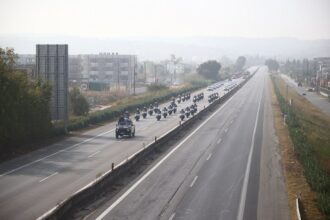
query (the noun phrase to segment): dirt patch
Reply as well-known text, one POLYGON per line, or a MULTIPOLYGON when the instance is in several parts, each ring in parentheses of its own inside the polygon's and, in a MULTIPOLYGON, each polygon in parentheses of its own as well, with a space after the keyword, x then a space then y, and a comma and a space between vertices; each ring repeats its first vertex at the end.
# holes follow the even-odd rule
POLYGON ((274 118, 276 131, 276 135, 278 136, 280 148, 282 156, 282 164, 287 186, 290 211, 291 219, 297 219, 296 210, 296 206, 295 201, 297 193, 301 193, 302 204, 303 204, 305 215, 305 219, 315 220, 324 219, 324 216, 320 212, 316 205, 316 193, 311 190, 304 176, 304 171, 302 166, 297 159, 294 149, 287 127, 284 122, 282 114, 274 90, 273 85, 270 81, 269 85, 271 88, 272 106, 274 114, 274 118))

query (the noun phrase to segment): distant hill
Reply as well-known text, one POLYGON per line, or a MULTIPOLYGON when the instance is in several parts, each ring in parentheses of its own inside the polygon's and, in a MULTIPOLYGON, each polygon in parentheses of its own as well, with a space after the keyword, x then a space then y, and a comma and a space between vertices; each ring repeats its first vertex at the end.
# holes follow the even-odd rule
POLYGON ((16 52, 24 54, 35 54, 35 45, 38 43, 65 43, 69 44, 69 54, 84 54, 104 52, 117 52, 123 54, 137 54, 140 60, 159 60, 169 58, 170 53, 182 57, 187 61, 203 61, 207 59, 219 59, 224 56, 234 59, 240 55, 271 57, 283 60, 290 58, 309 58, 325 56, 330 56, 330 39, 316 40, 300 40, 293 38, 260 38, 226 37, 174 37, 170 38, 166 37, 146 37, 110 38, 89 38, 70 36, 53 36, 49 35, 41 36, 28 35, 24 36, 16 36, 4 35, 0 37, 0 47, 14 47, 16 52))

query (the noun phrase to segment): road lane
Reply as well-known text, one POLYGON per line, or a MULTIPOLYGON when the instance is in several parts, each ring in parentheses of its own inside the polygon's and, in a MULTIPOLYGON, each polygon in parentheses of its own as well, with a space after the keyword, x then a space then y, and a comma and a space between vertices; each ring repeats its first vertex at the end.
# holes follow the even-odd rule
MULTIPOLYGON (((179 122, 178 114, 167 118, 157 122, 154 116, 142 120, 136 123, 136 137, 131 139, 116 140, 114 136, 114 123, 86 132, 78 136, 67 139, 51 146, 21 157, 0 165, 0 185, 1 189, 6 189, 0 191, 0 219, 33 219, 38 217, 51 208, 70 195, 94 180, 103 173, 110 170, 112 162, 118 164, 139 150, 145 145, 153 141, 155 136, 159 136, 177 125, 179 122)), ((207 95, 213 92, 205 92, 205 99, 199 104, 199 109, 207 105, 207 95)), ((188 101, 180 104, 178 110, 188 105, 188 101)))
MULTIPOLYGON (((101 216, 105 219, 183 219, 220 219, 236 219, 239 207, 239 202, 241 195, 241 190, 252 139, 258 105, 262 95, 264 80, 264 75, 259 73, 252 79, 210 120, 193 135, 186 140, 181 147, 160 166, 146 177, 135 189, 127 188, 123 190, 125 197, 119 200, 111 200, 92 214, 89 219, 93 219, 101 216)), ((261 133, 259 125, 256 133, 261 133)))

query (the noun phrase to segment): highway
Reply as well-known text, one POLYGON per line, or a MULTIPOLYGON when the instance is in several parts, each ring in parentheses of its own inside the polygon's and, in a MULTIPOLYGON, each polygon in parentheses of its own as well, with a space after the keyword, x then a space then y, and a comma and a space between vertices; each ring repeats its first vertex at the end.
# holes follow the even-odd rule
POLYGON ((99 207, 90 214, 86 219, 139 219, 143 220, 162 219, 185 219, 190 220, 211 219, 289 219, 289 211, 285 186, 280 163, 280 158, 272 121, 272 113, 269 88, 269 77, 265 68, 261 68, 255 76, 242 88, 238 92, 184 138, 173 145, 167 153, 153 164, 132 183, 127 186, 114 198, 108 198, 107 202, 99 207))
MULTIPOLYGON (((97 178, 106 172, 111 169, 111 163, 119 164, 123 162, 132 155, 154 140, 155 136, 160 136, 180 123, 178 113, 158 122, 153 116, 135 123, 136 127, 136 137, 132 138, 115 139, 115 122, 75 135, 44 148, 1 164, 0 167, 0 219, 35 219, 41 216, 62 201, 71 195, 92 182, 97 178)), ((205 95, 205 99, 198 104, 198 109, 208 105, 207 100, 207 95, 214 92, 208 92, 204 89, 205 95)), ((178 105, 178 110, 192 104, 192 100, 178 105)), ((220 96, 224 94, 223 88, 218 90, 220 96)), ((242 79, 238 79, 237 82, 242 82, 242 79)))

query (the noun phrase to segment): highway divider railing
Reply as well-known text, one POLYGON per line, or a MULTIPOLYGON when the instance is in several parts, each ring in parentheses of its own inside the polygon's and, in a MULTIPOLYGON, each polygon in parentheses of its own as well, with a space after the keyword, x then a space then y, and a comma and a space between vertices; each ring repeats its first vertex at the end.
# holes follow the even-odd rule
POLYGON ((178 135, 178 133, 186 128, 189 128, 191 124, 205 115, 210 111, 211 111, 219 105, 226 101, 229 98, 237 91, 257 72, 259 68, 257 68, 253 73, 240 84, 231 90, 226 93, 221 97, 210 104, 206 107, 202 109, 196 114, 192 117, 187 120, 181 122, 175 127, 159 137, 155 137, 155 140, 147 145, 142 147, 141 149, 120 163, 116 165, 112 164, 109 166, 109 170, 81 189, 74 193, 66 199, 61 202, 38 218, 36 219, 60 219, 66 216, 70 213, 77 207, 81 206, 81 204, 85 204, 92 199, 97 197, 107 188, 113 184, 117 180, 124 176, 128 171, 135 167, 135 165, 148 155, 149 155, 164 144, 178 135))
POLYGON ((300 195, 297 195, 296 200, 296 207, 297 219, 300 220, 301 220, 300 204, 300 195))

